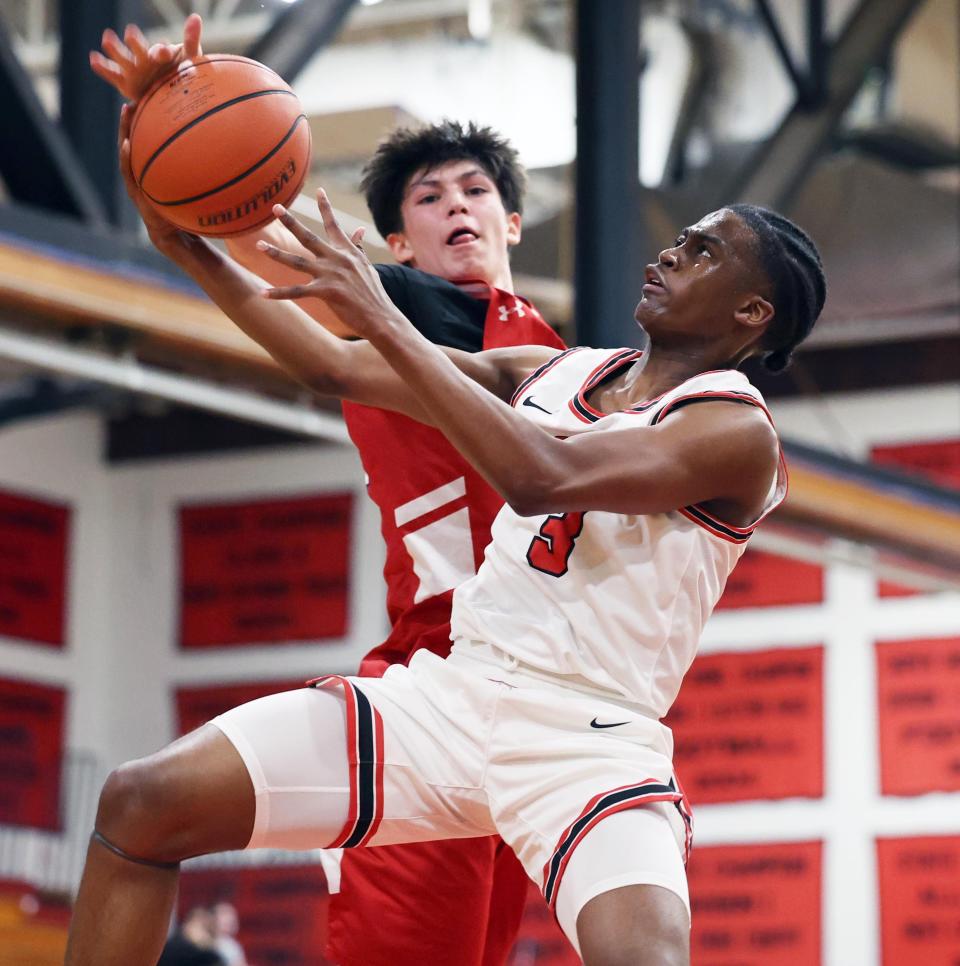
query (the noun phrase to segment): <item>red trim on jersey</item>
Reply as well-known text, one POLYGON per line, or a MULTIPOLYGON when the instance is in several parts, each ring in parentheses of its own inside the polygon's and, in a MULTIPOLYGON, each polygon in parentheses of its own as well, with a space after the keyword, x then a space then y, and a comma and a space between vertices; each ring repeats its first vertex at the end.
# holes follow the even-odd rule
POLYGON ((520 396, 529 388, 538 381, 545 375, 563 359, 583 349, 583 347, 574 347, 559 353, 536 369, 519 384, 510 400, 510 405, 515 407, 520 396))
MULTIPOLYGON (((778 481, 782 480, 782 491, 755 521, 746 527, 738 527, 721 520, 699 504, 678 508, 678 512, 713 535, 728 542, 739 544, 745 543, 761 522, 784 501, 789 488, 789 479, 783 451, 778 438, 778 481)), ((718 399, 754 406, 762 411, 776 432, 776 427, 771 414, 766 406, 751 394, 734 390, 708 390, 677 397, 669 402, 651 421, 651 426, 658 424, 672 411, 685 402, 718 399)))
POLYGON ((592 423, 607 415, 591 406, 585 399, 585 395, 604 379, 628 362, 634 361, 644 354, 641 350, 620 349, 615 351, 614 355, 606 359, 589 374, 573 397, 569 400, 568 405, 572 413, 583 422, 592 423))

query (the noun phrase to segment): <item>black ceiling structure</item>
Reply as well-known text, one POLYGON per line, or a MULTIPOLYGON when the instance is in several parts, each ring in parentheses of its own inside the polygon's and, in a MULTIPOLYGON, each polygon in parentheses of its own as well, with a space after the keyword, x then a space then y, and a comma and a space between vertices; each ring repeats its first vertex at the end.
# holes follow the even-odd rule
POLYGON ((31 79, 17 58, 12 45, 0 20, 0 101, 4 106, 4 120, 0 128, 0 173, 12 198, 25 205, 60 214, 94 225, 105 223, 107 216, 106 207, 64 130, 49 117, 34 89, 31 79))
POLYGON ((578 0, 575 21, 577 144, 575 210, 575 315, 578 343, 601 347, 616 347, 635 344, 641 335, 632 315, 638 298, 637 286, 650 246, 639 182, 639 87, 641 70, 640 33, 642 5, 641 0, 605 0, 602 17, 591 0, 578 0))
POLYGON ((266 64, 292 84, 296 77, 315 55, 335 38, 357 0, 312 0, 291 4, 278 14, 266 32, 250 46, 246 53, 248 57, 266 64))
POLYGON ((715 199, 717 205, 731 199, 781 209, 787 208, 805 177, 828 146, 839 126, 844 113, 861 87, 869 69, 884 64, 897 37, 924 0, 862 0, 835 43, 830 45, 823 36, 823 0, 807 0, 808 51, 806 72, 797 67, 788 51, 766 0, 757 0, 758 7, 796 88, 796 101, 775 133, 757 148, 750 159, 715 199))
MULTIPOLYGON (((5 123, 0 129, 0 174, 11 201, 0 205, 0 232, 32 244, 55 246, 88 258, 145 269, 172 285, 196 289, 174 266, 141 240, 136 216, 124 194, 117 169, 114 137, 120 98, 88 69, 88 51, 98 46, 103 26, 136 21, 143 0, 85 0, 60 4, 62 122, 58 124, 45 111, 0 22, 0 95, 6 108, 5 123)), ((577 120, 575 295, 578 340, 595 345, 635 344, 639 335, 632 317, 642 264, 654 256, 651 207, 655 198, 667 210, 709 210, 709 192, 689 178, 666 190, 651 191, 639 185, 639 90, 643 61, 640 26, 645 6, 640 0, 577 0, 573 24, 577 71, 577 120)), ((895 39, 923 0, 862 0, 839 37, 828 43, 824 29, 826 0, 805 0, 806 49, 799 55, 789 49, 769 0, 755 0, 757 18, 764 23, 795 88, 795 102, 778 128, 717 191, 714 207, 732 197, 785 208, 821 157, 833 146, 843 115, 871 67, 885 64, 895 39)), ((334 38, 357 0, 302 0, 278 11, 271 26, 247 52, 292 82, 315 53, 334 38)), ((818 349, 826 357, 838 357, 837 376, 851 372, 840 356, 892 355, 890 346, 818 349)), ((868 365, 862 374, 864 387, 882 376, 868 365)), ((790 380, 781 380, 768 391, 778 395, 790 380)))

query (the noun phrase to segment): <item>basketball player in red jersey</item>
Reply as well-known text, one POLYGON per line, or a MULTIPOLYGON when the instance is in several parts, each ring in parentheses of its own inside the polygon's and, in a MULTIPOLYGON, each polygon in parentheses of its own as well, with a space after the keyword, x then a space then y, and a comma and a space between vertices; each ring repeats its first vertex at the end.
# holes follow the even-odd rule
MULTIPOLYGON (((390 298, 432 343, 468 351, 531 344, 562 348, 562 343, 531 304, 513 295, 508 249, 520 240, 523 175, 513 148, 490 130, 446 122, 419 130, 399 130, 382 143, 366 167, 362 187, 377 228, 401 265, 376 267, 390 298)), ((344 402, 344 417, 368 477, 368 492, 380 510, 386 557, 387 606, 392 628, 387 639, 364 658, 359 673, 379 676, 392 664, 405 663, 421 648, 445 656, 450 650, 450 608, 453 589, 477 571, 502 499, 437 430, 395 412, 344 402)), ((329 956, 341 966, 401 966, 426 963, 493 966, 505 962, 517 934, 527 891, 527 877, 514 855, 498 838, 437 841, 342 853, 339 890, 330 903, 329 956)), ((91 54, 92 69, 133 102, 173 65, 201 53, 201 19, 194 14, 185 23, 183 45, 147 45, 137 27, 127 27, 123 41, 109 30, 103 36, 103 54, 91 54)), ((275 286, 296 283, 305 277, 264 255, 255 245, 262 240, 287 249, 298 247, 294 237, 276 221, 259 232, 227 240, 228 250, 237 261, 275 286)), ((301 306, 336 335, 351 335, 350 325, 317 299, 304 299, 301 306)))

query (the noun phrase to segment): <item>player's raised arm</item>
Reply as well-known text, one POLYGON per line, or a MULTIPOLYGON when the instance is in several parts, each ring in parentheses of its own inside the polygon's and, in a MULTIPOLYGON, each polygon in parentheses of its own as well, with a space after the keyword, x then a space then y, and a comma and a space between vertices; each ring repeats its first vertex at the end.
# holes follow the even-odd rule
MULTIPOLYGON (((779 450, 775 434, 762 412, 727 403, 692 408, 701 412, 679 413, 660 426, 557 440, 503 402, 464 377, 449 356, 423 338, 388 301, 372 264, 340 227, 322 190, 317 199, 328 238, 319 238, 283 209, 276 208, 281 221, 310 253, 309 257, 278 250, 264 243, 263 250, 279 262, 312 277, 311 281, 267 292, 272 299, 322 298, 340 314, 349 314, 359 335, 368 339, 415 394, 436 425, 520 515, 596 509, 628 513, 663 512, 703 501, 729 507, 732 517, 749 517, 752 509, 761 507, 777 466, 779 450)), ((516 374, 502 373, 503 382, 516 382, 516 374)))
MULTIPOLYGON (((206 240, 169 224, 146 202, 131 173, 129 135, 132 107, 123 105, 119 133, 120 166, 127 191, 137 207, 154 246, 183 269, 244 332, 266 349, 289 375, 314 392, 401 412, 424 422, 434 423, 433 415, 370 343, 344 340, 330 334, 294 303, 263 298, 263 283, 206 240)), ((472 354, 451 349, 443 350, 465 374, 491 392, 508 397, 515 383, 557 350, 536 346, 472 354)), ((383 290, 371 266, 378 290, 379 311, 404 319, 383 290)))

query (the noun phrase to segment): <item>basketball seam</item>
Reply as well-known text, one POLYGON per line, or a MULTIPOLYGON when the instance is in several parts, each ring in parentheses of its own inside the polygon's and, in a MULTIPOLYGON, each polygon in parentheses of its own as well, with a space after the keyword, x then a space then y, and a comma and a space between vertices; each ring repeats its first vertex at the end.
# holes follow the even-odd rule
POLYGON ((197 202, 217 193, 241 181, 255 171, 273 157, 293 135, 300 122, 307 120, 306 115, 300 114, 295 120, 292 126, 284 136, 269 153, 262 157, 256 164, 232 179, 198 195, 174 201, 160 201, 154 198, 141 186, 141 190, 153 204, 165 207, 172 207, 197 202))
POLYGON ((237 55, 205 55, 200 62, 189 60, 184 61, 179 64, 174 72, 164 76, 154 84, 141 101, 136 104, 136 111, 133 121, 130 134, 131 140, 139 122, 140 118, 146 106, 160 90, 172 83, 174 79, 187 70, 192 69, 198 72, 208 63, 243 62, 256 65, 283 81, 273 70, 265 65, 237 55))
POLYGON ((280 89, 269 89, 250 93, 230 99, 198 116, 179 129, 158 147, 146 162, 137 180, 142 189, 142 183, 149 169, 160 154, 184 133, 211 116, 236 104, 259 97, 274 94, 281 94, 287 96, 295 96, 293 92, 280 89))

